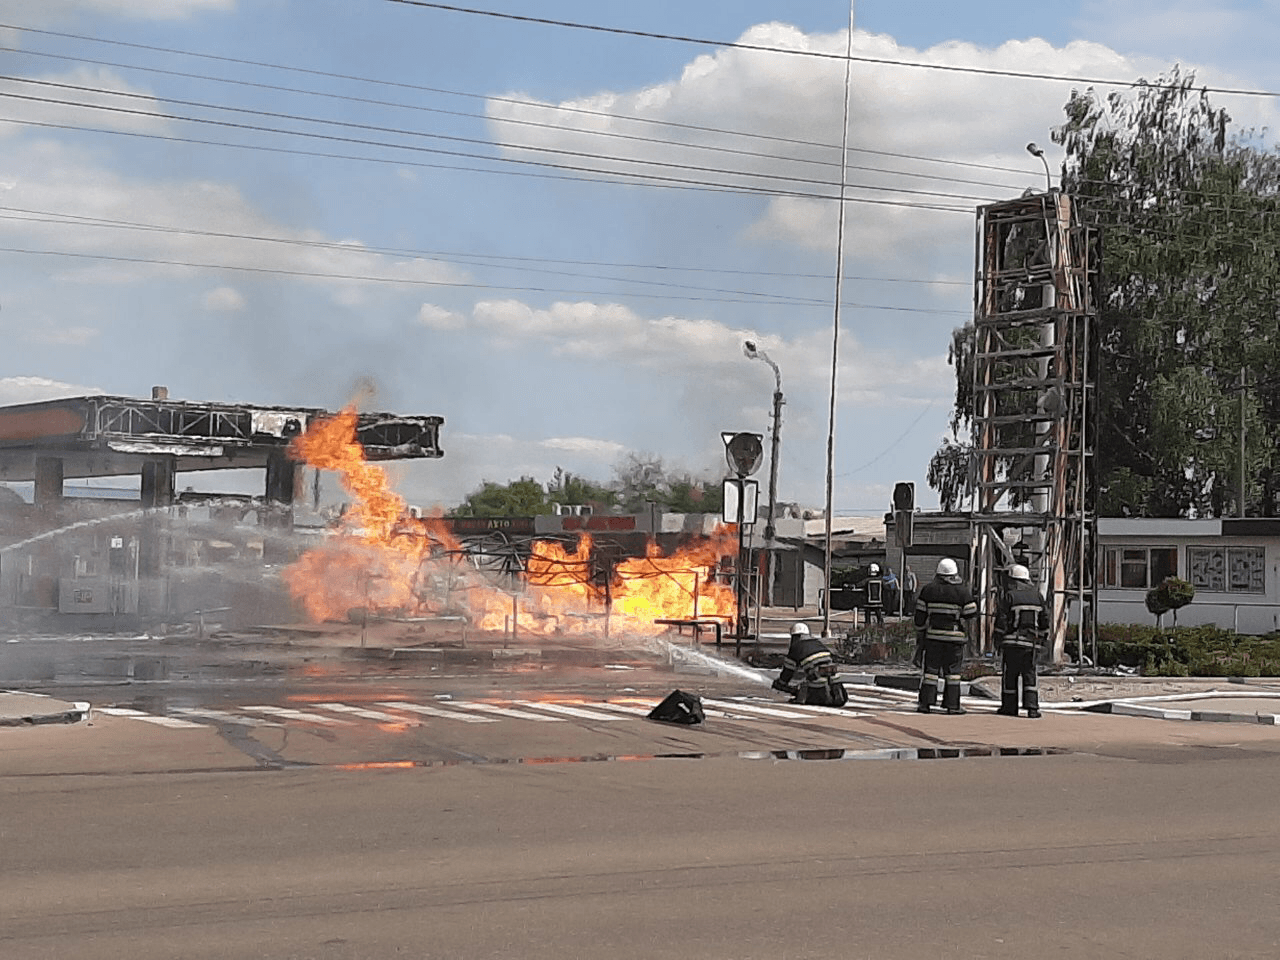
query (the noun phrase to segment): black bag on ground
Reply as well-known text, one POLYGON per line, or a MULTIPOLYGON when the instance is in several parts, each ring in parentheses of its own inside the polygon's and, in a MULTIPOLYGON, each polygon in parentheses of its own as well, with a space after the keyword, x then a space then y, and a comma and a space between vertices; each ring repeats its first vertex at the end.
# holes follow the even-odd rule
POLYGON ((685 725, 704 723, 705 715, 700 698, 677 689, 671 693, 648 714, 648 719, 685 725))

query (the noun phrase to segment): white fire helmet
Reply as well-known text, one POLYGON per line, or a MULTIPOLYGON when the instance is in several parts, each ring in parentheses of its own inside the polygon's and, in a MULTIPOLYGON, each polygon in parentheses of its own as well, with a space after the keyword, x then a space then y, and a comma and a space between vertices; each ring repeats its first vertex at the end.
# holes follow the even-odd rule
POLYGON ((793 638, 798 637, 809 636, 810 632, 808 626, 802 622, 797 622, 792 627, 790 633, 793 638))
POLYGON ((1014 564, 1008 570, 1010 578, 1020 581, 1025 581, 1029 582, 1031 578, 1029 570, 1026 566, 1019 564, 1014 564))
POLYGON ((939 563, 935 572, 939 578, 952 582, 959 582, 959 574, 958 567, 955 561, 949 558, 944 558, 939 563))
POLYGON ((870 576, 876 576, 880 574, 880 569, 878 564, 872 563, 870 566, 870 576))

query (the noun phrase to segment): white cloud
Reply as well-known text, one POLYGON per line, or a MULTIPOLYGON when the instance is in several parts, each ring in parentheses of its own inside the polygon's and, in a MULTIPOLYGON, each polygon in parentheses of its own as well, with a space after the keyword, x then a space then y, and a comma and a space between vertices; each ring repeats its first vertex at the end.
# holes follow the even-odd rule
POLYGON ((466 318, 460 314, 430 303, 422 303, 417 315, 417 322, 429 329, 443 331, 464 329, 467 324, 466 318))
POLYGON ((206 310, 218 312, 232 312, 242 310, 246 304, 245 298, 234 288, 227 286, 219 286, 206 292, 202 299, 202 305, 206 310))
POLYGON ((37 402, 68 397, 82 396, 103 393, 100 388, 73 384, 42 377, 28 376, 0 377, 0 404, 4 405, 37 402))
POLYGON ((0 80, 0 93, 5 97, 7 122, 0 125, 0 135, 11 135, 18 132, 21 126, 40 123, 139 132, 159 132, 167 129, 168 121, 157 115, 161 107, 148 91, 130 84, 111 68, 84 65, 59 73, 35 75, 26 80, 0 80))
POLYGON ((60 346, 83 346, 97 337, 100 331, 96 328, 83 325, 63 325, 50 321, 26 325, 19 335, 24 342, 60 346))
MULTIPOLYGON (((741 237, 752 244, 834 249, 835 225, 844 70, 840 61, 727 49, 693 59, 678 80, 624 93, 609 92, 556 104, 524 97, 525 103, 491 100, 487 106, 493 138, 508 143, 507 155, 556 160, 520 147, 541 147, 604 156, 591 165, 630 173, 655 172, 724 184, 770 185, 772 189, 827 198, 781 197, 760 200, 765 212, 741 237), (761 177, 643 165, 636 160, 755 172, 761 177), (714 131, 737 130, 775 139, 751 139, 714 131), (678 127, 641 125, 630 118, 686 125, 678 127), (533 121, 551 126, 516 125, 509 120, 533 121)), ((1044 186, 1043 168, 1023 150, 1030 139, 1044 146, 1055 175, 1062 156, 1047 134, 1063 118, 1062 107, 1075 84, 1011 79, 1000 76, 855 62, 852 70, 847 195, 854 200, 887 201, 910 206, 852 202, 848 205, 849 252, 882 259, 934 246, 940 232, 965 236, 974 206, 1044 186), (957 212, 925 212, 919 205, 943 205, 957 212), (933 157, 953 162, 942 164, 913 159, 933 157)), ((1173 64, 1144 55, 1125 56, 1099 43, 1077 41, 1058 48, 1040 39, 1009 41, 991 49, 957 41, 917 50, 886 36, 856 32, 855 55, 960 68, 1120 79, 1154 77, 1173 64)), ((795 48, 839 56, 845 49, 844 34, 807 34, 776 22, 751 28, 741 38, 744 43, 795 48)), ((1251 124, 1274 119, 1274 106, 1247 105, 1251 124)), ((1202 68, 1200 80, 1225 77, 1221 70, 1202 68)))
POLYGON ((138 19, 163 20, 180 20, 207 12, 228 13, 236 9, 236 0, 39 0, 38 4, 27 0, 0 0, 0 15, 7 20, 31 24, 49 23, 69 19, 78 14, 101 14, 138 19))
POLYGON ((5 200, 11 205, 46 213, 156 226, 158 230, 120 229, 95 225, 12 219, 0 221, 0 238, 11 245, 127 260, 160 260, 166 264, 115 262, 108 266, 69 258, 56 270, 61 281, 84 277, 93 281, 134 282, 148 278, 196 275, 200 265, 245 270, 248 276, 274 271, 297 276, 298 282, 325 286, 346 303, 357 297, 353 289, 405 288, 410 284, 457 282, 467 275, 445 263, 379 254, 354 241, 337 243, 320 231, 284 226, 259 211, 235 185, 199 179, 147 179, 109 171, 81 151, 43 139, 15 144, 0 155, 0 182, 13 182, 5 200))
POLYGON ((565 438, 551 438, 541 441, 541 445, 552 450, 565 451, 587 455, 611 462, 627 449, 623 444, 612 441, 581 437, 569 437, 565 438))

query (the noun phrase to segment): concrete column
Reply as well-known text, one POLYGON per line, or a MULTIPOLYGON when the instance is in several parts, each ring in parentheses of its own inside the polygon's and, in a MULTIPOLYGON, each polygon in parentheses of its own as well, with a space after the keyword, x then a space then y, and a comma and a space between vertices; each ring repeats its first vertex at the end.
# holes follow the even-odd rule
POLYGON ((176 471, 173 458, 156 459, 143 462, 141 473, 141 501, 144 508, 169 506, 174 502, 175 494, 176 471))
POLYGON ((46 509, 56 509, 61 503, 63 499, 64 465, 62 458, 52 457, 36 457, 35 462, 35 485, 34 500, 37 508, 46 509))

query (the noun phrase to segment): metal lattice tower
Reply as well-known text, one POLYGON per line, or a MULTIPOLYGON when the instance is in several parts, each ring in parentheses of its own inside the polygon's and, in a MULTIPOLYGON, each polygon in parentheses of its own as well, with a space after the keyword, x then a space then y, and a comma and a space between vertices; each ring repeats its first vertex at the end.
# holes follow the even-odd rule
POLYGON ((979 207, 973 354, 973 467, 974 583, 980 598, 983 650, 991 650, 993 618, 1005 568, 1016 562, 1028 566, 1051 606, 1053 660, 1063 659, 1069 600, 1076 599, 1083 635, 1092 636, 1093 594, 1095 392, 1100 255, 1096 230, 1081 225, 1074 197, 1055 191, 979 207))

